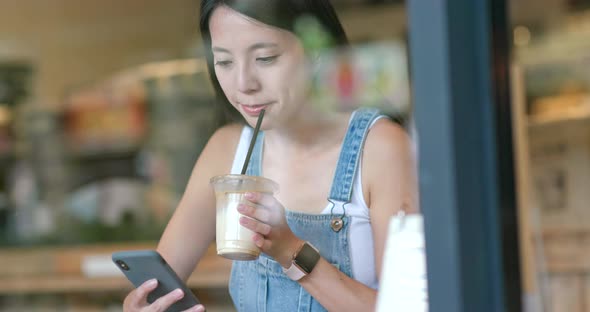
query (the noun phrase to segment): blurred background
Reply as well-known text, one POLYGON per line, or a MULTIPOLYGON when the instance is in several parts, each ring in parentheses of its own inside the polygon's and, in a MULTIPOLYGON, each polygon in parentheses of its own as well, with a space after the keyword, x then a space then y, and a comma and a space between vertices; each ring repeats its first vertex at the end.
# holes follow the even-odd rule
MULTIPOLYGON (((198 33, 198 0, 13 1, 0 0, 0 311, 121 311, 121 301, 131 286, 110 262, 110 252, 123 249, 154 248, 165 224, 177 204, 194 163, 209 136, 219 124, 198 33)), ((530 311, 590 311, 590 212, 588 208, 590 173, 590 0, 509 0, 512 31, 512 93, 520 220, 524 297, 530 311)), ((364 101, 392 103, 388 109, 408 116, 411 112, 408 71, 406 15, 404 1, 352 0, 333 1, 357 53, 345 62, 332 61, 324 64, 317 93, 329 102, 335 99, 344 104, 364 101), (356 85, 379 92, 351 93, 351 85, 356 85)), ((226 288, 230 263, 216 256, 212 248, 188 282, 211 311, 233 311, 226 288)))

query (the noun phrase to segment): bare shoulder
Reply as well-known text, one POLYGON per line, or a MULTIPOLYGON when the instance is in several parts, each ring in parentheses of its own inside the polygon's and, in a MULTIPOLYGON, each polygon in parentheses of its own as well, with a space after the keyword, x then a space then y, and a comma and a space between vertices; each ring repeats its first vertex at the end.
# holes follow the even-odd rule
POLYGON ((200 155, 198 163, 205 164, 212 170, 216 171, 220 171, 220 173, 228 173, 231 166, 243 127, 243 125, 235 123, 224 126, 216 130, 209 140, 206 146, 200 155))
POLYGON ((402 126, 386 118, 380 118, 370 130, 365 143, 364 152, 364 157, 368 157, 374 160, 385 159, 391 159, 391 157, 410 156, 412 153, 413 142, 408 133, 402 126))
POLYGON ((224 126, 216 130, 209 140, 209 145, 218 146, 221 148, 228 148, 235 147, 237 144, 243 128, 243 125, 237 123, 233 123, 224 126), (234 142, 236 144, 230 144, 234 142))
MULTIPOLYGON (((370 206, 379 202, 396 203, 393 207, 407 206, 410 211, 417 210, 417 161, 414 149, 414 143, 406 129, 388 119, 384 118, 377 121, 369 131, 364 147, 362 169, 363 167, 363 189, 366 195, 365 199, 370 206)), ((390 206, 382 204, 378 206, 390 206)))

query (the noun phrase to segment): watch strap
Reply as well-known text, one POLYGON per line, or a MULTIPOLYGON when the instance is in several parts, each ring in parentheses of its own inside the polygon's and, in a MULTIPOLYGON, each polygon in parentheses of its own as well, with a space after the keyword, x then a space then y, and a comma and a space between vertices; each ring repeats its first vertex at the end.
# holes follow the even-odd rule
POLYGON ((311 272, 319 260, 320 256, 319 252, 310 242, 306 242, 301 245, 301 247, 294 253, 290 267, 286 269, 283 266, 282 271, 291 279, 295 281, 299 280, 311 272))
POLYGON ((291 279, 295 281, 297 281, 307 275, 307 273, 305 272, 294 263, 293 264, 293 261, 288 269, 282 268, 284 273, 291 279))

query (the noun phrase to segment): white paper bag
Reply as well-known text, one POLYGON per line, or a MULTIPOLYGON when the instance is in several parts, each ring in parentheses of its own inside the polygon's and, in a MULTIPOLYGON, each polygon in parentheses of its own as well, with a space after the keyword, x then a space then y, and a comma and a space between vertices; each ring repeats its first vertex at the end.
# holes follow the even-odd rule
POLYGON ((405 214, 401 212, 390 220, 381 276, 377 306, 377 312, 424 312, 428 311, 428 302, 426 269, 425 248, 423 226, 423 219, 421 214, 405 214))

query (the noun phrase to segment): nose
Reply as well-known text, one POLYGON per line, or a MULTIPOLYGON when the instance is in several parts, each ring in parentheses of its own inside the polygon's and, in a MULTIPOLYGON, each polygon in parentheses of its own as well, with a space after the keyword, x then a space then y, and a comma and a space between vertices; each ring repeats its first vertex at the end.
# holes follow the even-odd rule
POLYGON ((249 94, 258 91, 260 88, 260 82, 257 75, 256 70, 252 68, 247 64, 243 64, 243 65, 239 67, 237 75, 237 87, 240 92, 249 94))

